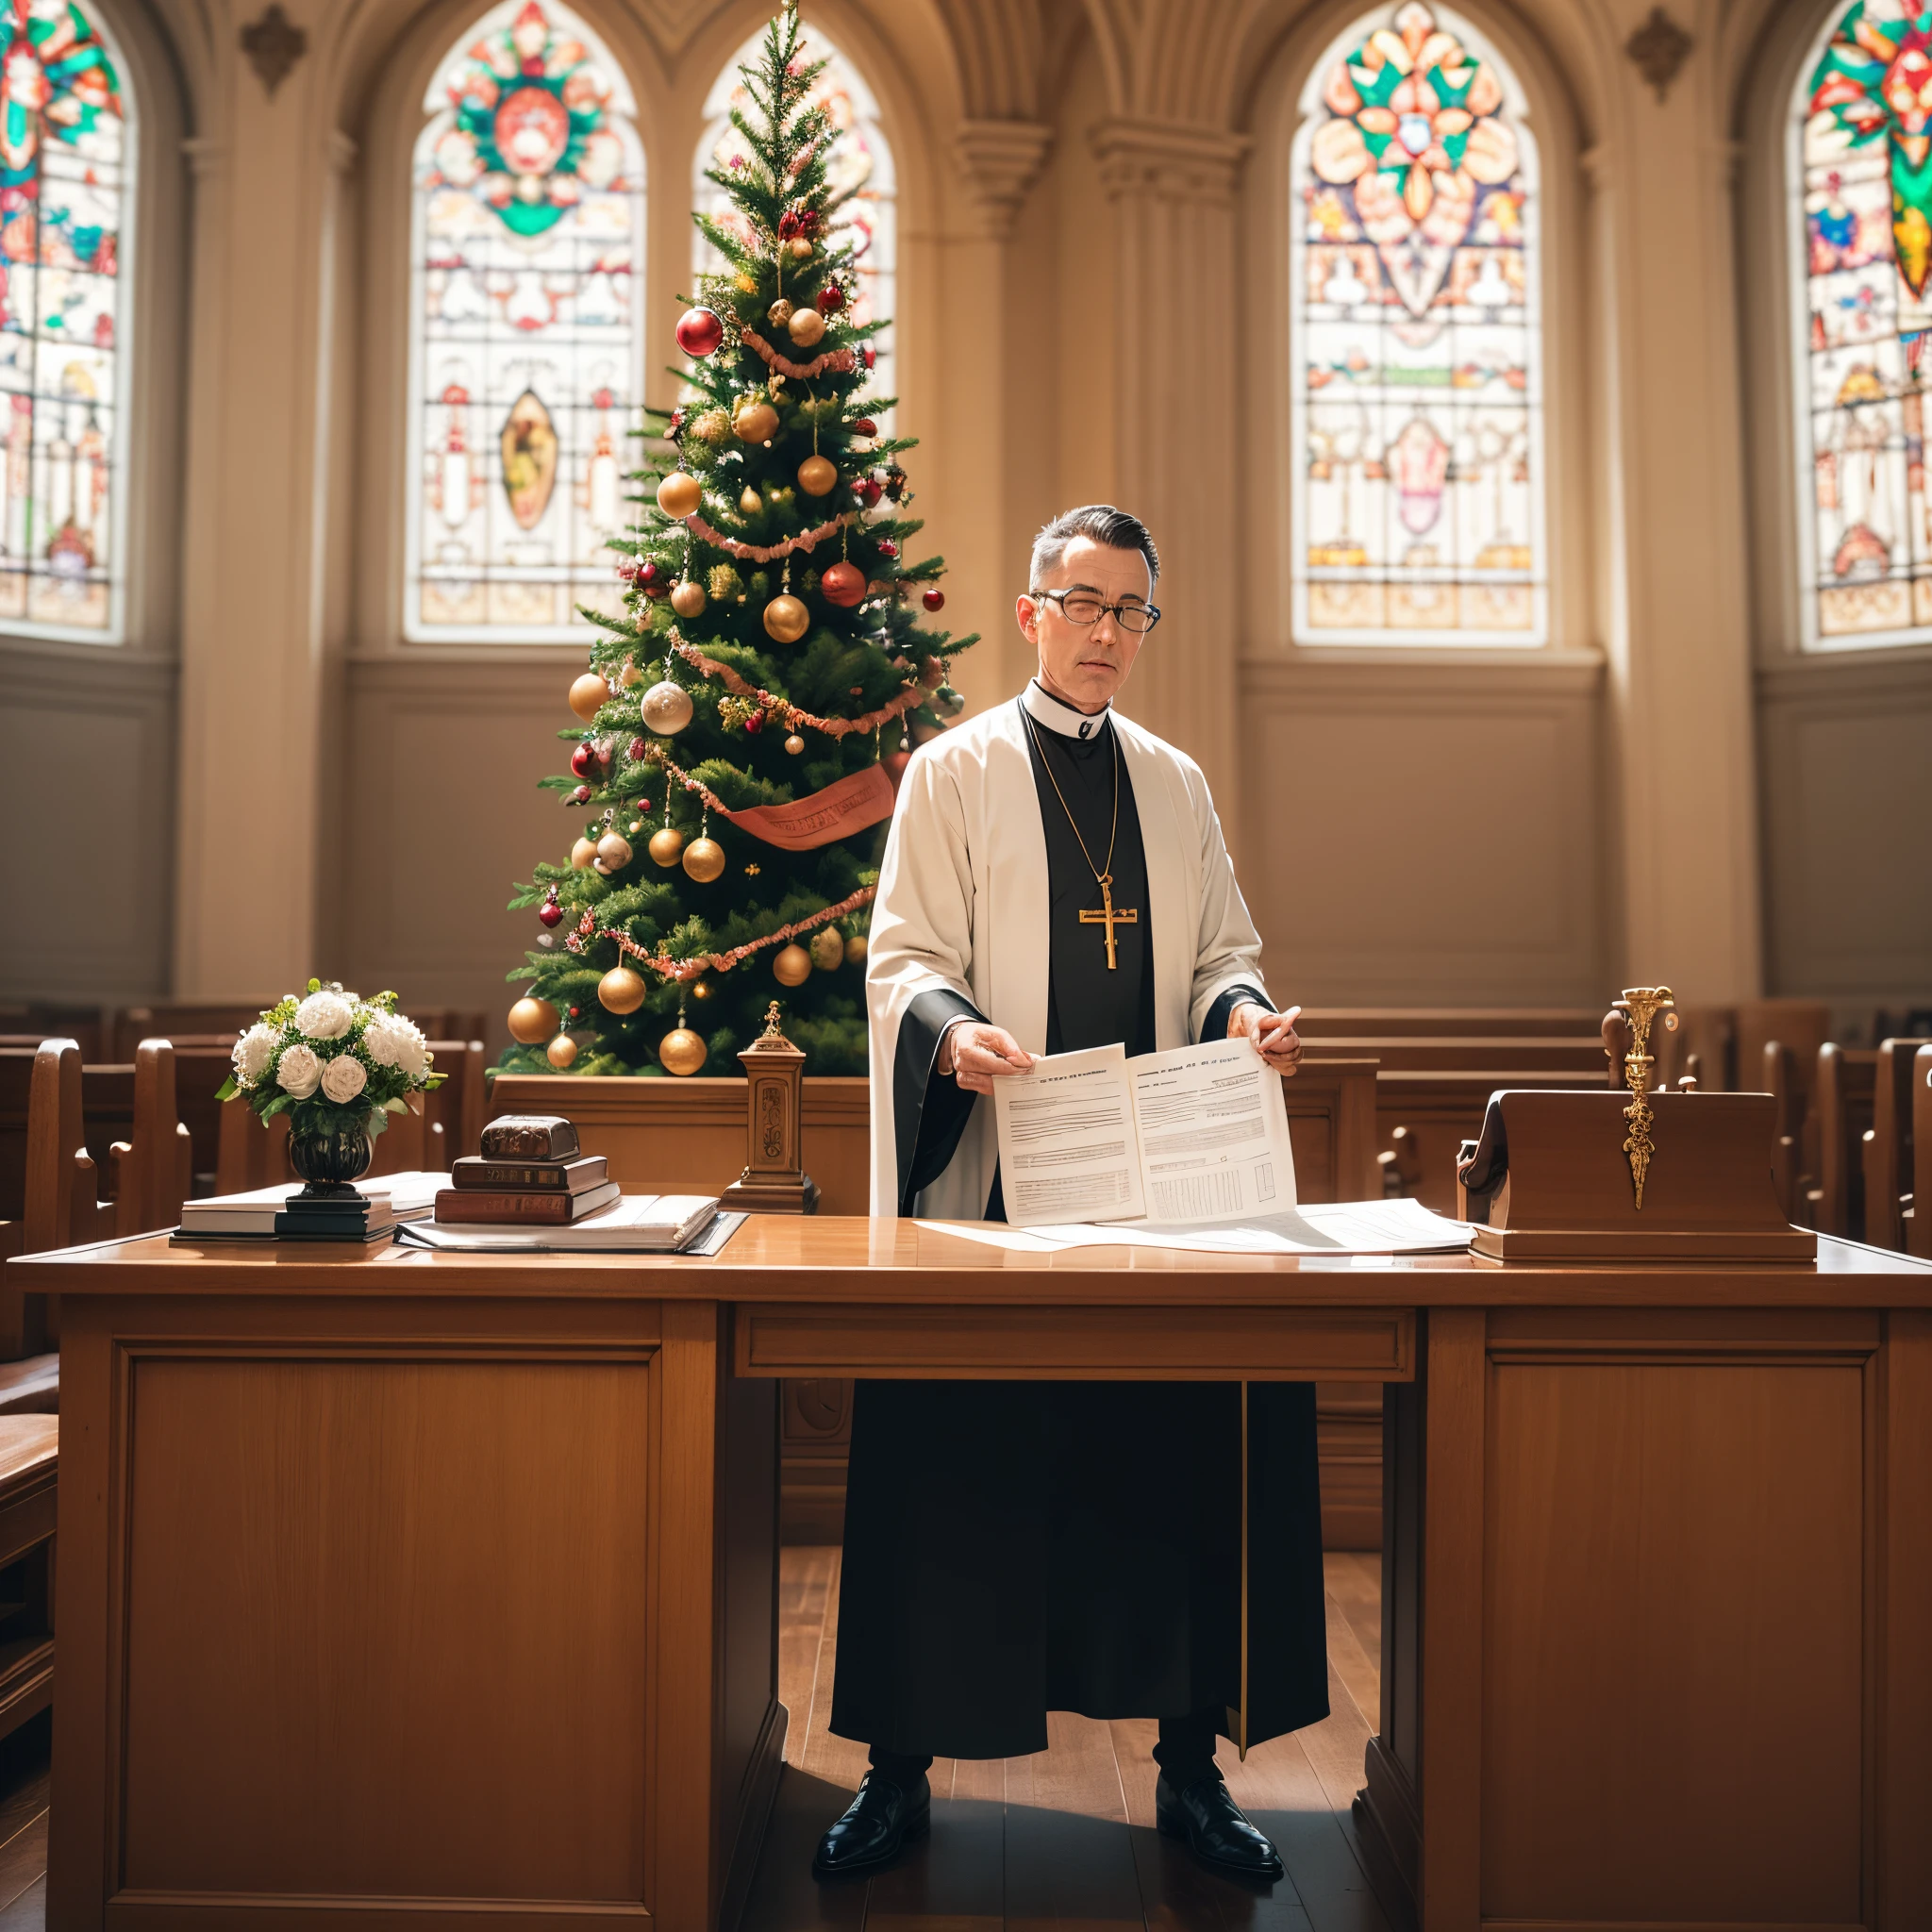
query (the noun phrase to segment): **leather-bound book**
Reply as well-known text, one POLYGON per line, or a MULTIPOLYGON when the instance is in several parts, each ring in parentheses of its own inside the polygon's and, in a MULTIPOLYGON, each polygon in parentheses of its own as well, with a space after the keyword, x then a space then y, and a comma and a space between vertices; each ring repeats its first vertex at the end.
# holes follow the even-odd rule
POLYGON ((469 1190, 580 1193, 606 1181, 608 1162, 605 1156, 586 1155, 560 1161, 521 1161, 473 1156, 460 1157, 452 1164, 451 1178, 456 1190, 469 1190))
POLYGON ((580 1193, 572 1194, 555 1191, 481 1191, 453 1188, 439 1191, 435 1217, 439 1224, 566 1224, 591 1215, 620 1198, 620 1185, 607 1180, 580 1193))

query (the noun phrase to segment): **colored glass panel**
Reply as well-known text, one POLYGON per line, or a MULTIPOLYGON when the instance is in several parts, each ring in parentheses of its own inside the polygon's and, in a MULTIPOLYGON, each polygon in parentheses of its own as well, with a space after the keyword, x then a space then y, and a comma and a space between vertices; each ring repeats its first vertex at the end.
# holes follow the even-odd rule
POLYGON ((1293 154, 1291 241, 1292 366, 1291 435, 1299 471, 1291 494, 1293 633, 1302 642, 1541 644, 1547 633, 1536 151, 1517 81, 1481 37, 1447 8, 1412 2, 1370 13, 1332 44, 1308 79, 1293 154))
POLYGON ((639 305, 643 242, 643 160, 628 83, 605 48, 575 16, 550 0, 509 0, 485 16, 442 62, 424 100, 429 119, 415 143, 406 636, 415 641, 536 641, 592 636, 576 605, 616 611, 621 599, 607 542, 628 526, 623 475, 632 462, 625 444, 642 391, 639 305))
POLYGON ((1932 641, 1932 526, 1924 474, 1924 364, 1932 301, 1932 8, 1903 0, 1862 0, 1829 25, 1801 76, 1792 121, 1792 256, 1798 272, 1795 300, 1799 475, 1809 481, 1799 492, 1805 641, 1809 648, 1838 648, 1932 641))
MULTIPOLYGON (((891 318, 894 312, 896 244, 895 215, 896 180, 892 156, 879 123, 877 102, 855 66, 815 27, 806 29, 801 62, 826 61, 812 99, 837 130, 827 159, 827 177, 837 203, 828 234, 834 246, 850 241, 855 249, 855 284, 849 314, 855 323, 891 318)), ((748 104, 739 68, 757 62, 763 29, 739 50, 719 75, 705 104, 705 128, 695 150, 691 205, 728 231, 741 229, 743 220, 722 190, 706 177, 706 169, 743 167, 749 152, 728 115, 748 104)), ((870 389, 876 396, 893 395, 891 330, 874 338, 875 359, 870 389)), ((700 229, 693 225, 693 272, 699 275, 715 272, 725 264, 700 229)), ((891 411, 885 411, 880 422, 889 431, 891 411)))
POLYGON ((17 633, 112 642, 121 636, 127 394, 123 358, 133 165, 133 109, 118 62, 101 28, 69 0, 0 0, 0 391, 5 393, 4 508, 0 508, 0 625, 17 633))

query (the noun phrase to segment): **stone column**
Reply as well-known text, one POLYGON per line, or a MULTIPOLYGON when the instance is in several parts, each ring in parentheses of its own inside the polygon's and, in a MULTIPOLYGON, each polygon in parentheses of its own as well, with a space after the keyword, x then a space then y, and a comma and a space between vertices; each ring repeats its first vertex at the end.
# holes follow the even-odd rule
POLYGON ((1232 840, 1237 814, 1238 673, 1240 636, 1238 467, 1235 195, 1247 139, 1207 125, 1111 119, 1094 129, 1091 137, 1114 218, 1116 375, 1114 405, 1120 503, 1147 522, 1160 553, 1163 572, 1155 595, 1164 614, 1127 687, 1123 709, 1196 758, 1207 774, 1232 840))
MULTIPOLYGON (((1622 109, 1619 138, 1586 154, 1607 294, 1602 322, 1605 517, 1602 551, 1607 582, 1604 619, 1615 761, 1621 773, 1622 972, 1627 983, 1670 983, 1682 1001, 1704 1003, 1753 997, 1761 991, 1760 877, 1733 261, 1732 144, 1715 140, 1690 68, 1659 102, 1632 65, 1617 75, 1622 109)), ((1641 8, 1622 9, 1634 25, 1641 8)))
POLYGON ((325 335, 323 257, 330 198, 353 147, 327 130, 316 154, 308 61, 300 61, 271 98, 246 63, 230 64, 226 141, 188 143, 196 181, 181 639, 181 741, 173 992, 185 998, 274 997, 331 962, 316 958, 320 785, 325 716, 317 565, 323 496, 318 426, 320 350, 325 335))

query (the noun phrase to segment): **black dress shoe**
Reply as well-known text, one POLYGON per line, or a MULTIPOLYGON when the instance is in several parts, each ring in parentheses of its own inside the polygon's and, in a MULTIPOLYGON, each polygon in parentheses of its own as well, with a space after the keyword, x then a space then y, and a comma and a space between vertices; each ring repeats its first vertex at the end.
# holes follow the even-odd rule
POLYGON ((909 1790, 875 1768, 868 1773, 850 1807, 822 1838, 813 1863, 813 1875, 824 1878, 874 1871, 893 1862, 907 1840, 924 1835, 930 1824, 930 1788, 923 1773, 909 1790))
POLYGON ((1280 1880, 1285 1874, 1284 1865, 1273 1842, 1242 1815, 1218 1774, 1211 1774, 1179 1789, 1164 1772, 1156 1782, 1156 1822, 1163 1835, 1185 1839, 1195 1858, 1229 1874, 1265 1881, 1280 1880))

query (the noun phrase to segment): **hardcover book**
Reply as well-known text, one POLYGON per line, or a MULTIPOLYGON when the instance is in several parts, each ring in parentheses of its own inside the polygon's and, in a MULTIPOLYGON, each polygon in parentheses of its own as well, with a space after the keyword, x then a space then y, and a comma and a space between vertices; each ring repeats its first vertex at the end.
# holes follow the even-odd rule
POLYGON ((607 1180, 607 1158, 599 1155, 586 1155, 557 1161, 512 1161, 475 1156, 459 1157, 453 1164, 450 1177, 457 1190, 535 1191, 580 1193, 607 1180))
POLYGON ((469 1189, 445 1189, 437 1195, 436 1217, 439 1224, 565 1224, 586 1218, 618 1200, 621 1191, 616 1182, 605 1181, 576 1194, 552 1190, 503 1191, 487 1191, 469 1189))

